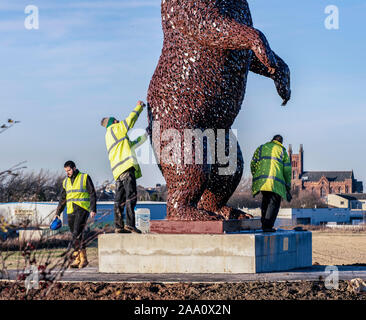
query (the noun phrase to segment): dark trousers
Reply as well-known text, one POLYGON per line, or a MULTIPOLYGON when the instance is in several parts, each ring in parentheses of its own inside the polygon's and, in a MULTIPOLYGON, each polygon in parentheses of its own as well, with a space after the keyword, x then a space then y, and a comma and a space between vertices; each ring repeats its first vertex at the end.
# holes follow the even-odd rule
POLYGON ((120 175, 116 182, 116 190, 114 204, 114 209, 115 227, 123 230, 124 226, 123 215, 124 209, 126 206, 126 223, 128 226, 135 227, 135 213, 134 209, 136 205, 137 201, 137 194, 135 173, 135 169, 133 167, 128 170, 120 175))
POLYGON ((282 198, 281 197, 281 196, 276 193, 267 191, 261 191, 262 195, 261 216, 262 228, 265 229, 269 229, 273 228, 276 219, 280 208, 282 198))
POLYGON ((89 216, 89 212, 80 207, 76 205, 74 205, 74 211, 72 214, 68 214, 68 225, 72 234, 72 241, 69 246, 70 248, 72 247, 75 249, 85 249, 84 234, 84 230, 89 216))

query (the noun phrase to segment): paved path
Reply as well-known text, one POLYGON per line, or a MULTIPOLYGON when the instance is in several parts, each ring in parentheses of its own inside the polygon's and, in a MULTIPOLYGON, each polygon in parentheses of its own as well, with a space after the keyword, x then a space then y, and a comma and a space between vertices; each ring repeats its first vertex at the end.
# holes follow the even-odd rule
MULTIPOLYGON (((256 274, 115 274, 99 273, 97 268, 88 267, 81 270, 66 270, 61 280, 65 282, 154 282, 165 283, 178 282, 190 282, 209 283, 232 282, 236 283, 250 281, 297 281, 301 280, 312 281, 323 280, 330 274, 324 271, 326 266, 311 266, 313 267, 285 272, 264 273, 256 274)), ((366 266, 338 266, 339 276, 339 280, 350 280, 356 278, 361 278, 366 280, 366 266)), ((7 276, 3 275, 2 280, 15 280, 18 275, 17 270, 10 270, 7 276)))

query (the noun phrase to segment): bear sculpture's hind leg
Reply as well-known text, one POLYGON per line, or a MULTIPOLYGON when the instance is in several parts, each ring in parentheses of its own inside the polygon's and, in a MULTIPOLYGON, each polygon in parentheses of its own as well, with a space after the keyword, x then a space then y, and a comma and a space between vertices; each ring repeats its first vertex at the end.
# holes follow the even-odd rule
MULTIPOLYGON (((246 218, 242 211, 226 206, 226 204, 236 189, 241 179, 243 173, 244 163, 239 144, 237 144, 237 149, 236 170, 234 174, 228 175, 220 174, 219 169, 221 165, 217 163, 212 165, 210 175, 207 186, 199 202, 198 207, 200 209, 212 212, 224 217, 226 219, 235 219, 246 218)), ((225 153, 229 153, 227 149, 225 153)))
POLYGON ((167 182, 168 191, 167 202, 167 220, 183 220, 206 221, 224 220, 224 217, 203 209, 198 209, 197 205, 207 185, 209 173, 205 165, 172 165, 166 166, 162 165, 162 172, 167 182))

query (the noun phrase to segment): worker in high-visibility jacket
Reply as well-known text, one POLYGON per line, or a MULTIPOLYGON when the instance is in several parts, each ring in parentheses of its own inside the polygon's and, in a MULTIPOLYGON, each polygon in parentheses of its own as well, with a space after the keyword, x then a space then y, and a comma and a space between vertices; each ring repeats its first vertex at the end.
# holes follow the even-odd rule
POLYGON ((283 138, 279 134, 273 137, 272 141, 262 145, 256 149, 251 162, 251 172, 253 177, 252 184, 252 191, 254 197, 260 192, 262 193, 261 217, 262 225, 262 230, 265 232, 273 232, 277 231, 273 227, 280 208, 282 198, 288 201, 291 201, 291 163, 287 152, 283 144, 283 138))
POLYGON ((101 124, 106 130, 105 140, 111 167, 116 184, 114 207, 115 232, 118 233, 142 233, 136 228, 135 221, 135 213, 134 209, 137 202, 137 193, 136 180, 142 176, 141 170, 136 157, 135 149, 147 140, 147 133, 131 142, 128 135, 129 130, 133 127, 145 106, 142 101, 139 100, 135 108, 125 120, 119 121, 113 117, 103 118, 101 124), (123 211, 126 206, 126 226, 123 220, 123 211))
POLYGON ((74 248, 72 256, 72 262, 70 267, 75 268, 83 268, 88 265, 84 235, 84 230, 89 216, 94 219, 96 212, 96 192, 91 177, 87 174, 80 172, 73 161, 68 161, 64 164, 64 168, 67 175, 62 184, 62 190, 58 206, 56 210, 56 216, 59 217, 66 206, 67 211, 68 225, 72 234, 72 241, 69 246, 69 249, 74 248))

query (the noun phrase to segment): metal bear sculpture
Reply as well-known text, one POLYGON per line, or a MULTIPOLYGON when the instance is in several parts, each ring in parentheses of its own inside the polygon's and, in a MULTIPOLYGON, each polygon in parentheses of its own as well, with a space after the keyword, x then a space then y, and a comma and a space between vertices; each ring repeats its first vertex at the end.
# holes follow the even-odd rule
MULTIPOLYGON (((217 220, 242 218, 239 211, 225 205, 239 184, 243 171, 243 160, 239 145, 236 154, 237 163, 236 171, 229 175, 219 174, 220 167, 226 167, 217 161, 217 154, 213 164, 181 161, 166 161, 160 158, 161 154, 172 142, 162 138, 162 133, 173 129, 179 136, 179 150, 172 148, 169 152, 170 159, 185 159, 184 147, 184 134, 186 129, 198 129, 202 131, 209 129, 225 129, 225 149, 229 153, 230 129, 241 108, 245 93, 248 72, 251 71, 274 80, 276 88, 285 105, 290 98, 290 72, 288 66, 271 49, 264 35, 253 27, 252 19, 247 0, 162 0, 162 22, 164 34, 164 42, 161 56, 150 84, 147 98, 148 104, 149 132, 155 156, 160 160, 159 166, 166 181, 168 190, 167 207, 167 218, 171 220, 217 220)), ((192 159, 198 157, 193 146, 192 159)), ((216 134, 216 147, 220 146, 216 134)), ((208 152, 206 142, 204 152, 208 152)))

